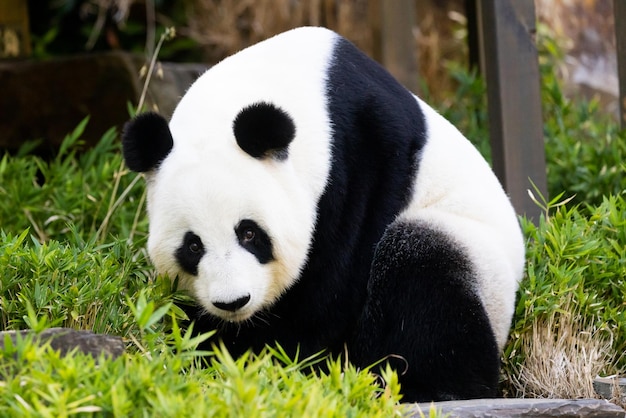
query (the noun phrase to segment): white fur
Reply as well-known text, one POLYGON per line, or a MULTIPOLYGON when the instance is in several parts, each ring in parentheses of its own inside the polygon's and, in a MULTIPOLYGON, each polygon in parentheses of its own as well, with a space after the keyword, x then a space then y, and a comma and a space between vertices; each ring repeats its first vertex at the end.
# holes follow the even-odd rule
POLYGON ((415 219, 424 221, 444 232, 464 249, 474 264, 478 277, 478 290, 494 331, 498 345, 501 350, 507 339, 514 310, 516 291, 523 274, 525 260, 523 239, 514 209, 490 167, 472 144, 449 122, 421 100, 416 98, 424 114, 428 132, 428 142, 423 150, 411 204, 400 214, 399 219, 415 219))
POLYGON ((190 88, 177 107, 170 122, 175 147, 155 173, 148 176, 148 208, 150 219, 149 252, 159 271, 182 278, 181 286, 190 290, 208 311, 227 320, 242 321, 272 302, 296 281, 305 262, 315 225, 317 202, 324 189, 330 168, 330 122, 326 113, 325 76, 336 34, 319 28, 302 28, 267 40, 226 59, 206 72, 190 88), (293 118, 296 128, 296 137, 289 147, 289 157, 284 161, 254 159, 239 148, 233 134, 232 123, 240 110, 257 101, 271 102, 284 110, 293 118), (274 246, 275 260, 263 266, 247 251, 238 244, 234 230, 239 221, 246 218, 255 220, 269 234, 274 246), (199 264, 197 277, 182 274, 173 254, 181 244, 183 235, 190 230, 199 235, 207 251, 199 264), (252 300, 235 314, 221 311, 212 306, 214 301, 233 301, 249 293, 252 300))

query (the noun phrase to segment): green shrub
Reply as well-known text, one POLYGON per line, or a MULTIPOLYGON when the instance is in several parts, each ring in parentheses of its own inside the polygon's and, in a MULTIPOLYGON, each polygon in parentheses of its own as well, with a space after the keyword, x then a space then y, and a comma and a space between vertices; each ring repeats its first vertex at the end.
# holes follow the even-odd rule
MULTIPOLYGON (((523 226, 527 241, 527 271, 518 293, 518 301, 511 336, 504 356, 506 373, 509 381, 513 380, 523 366, 527 354, 524 345, 531 337, 534 328, 539 323, 548 322, 555 313, 568 313, 576 316, 579 323, 585 325, 590 332, 601 330, 608 333, 612 342, 612 353, 609 357, 613 362, 606 365, 605 373, 613 373, 626 369, 626 358, 620 355, 626 351, 626 312, 623 307, 626 302, 626 203, 623 196, 606 196, 599 206, 571 206, 561 205, 555 208, 545 207, 553 213, 543 215, 537 225, 523 219, 523 226)), ((586 376, 590 379, 596 376, 586 376)))

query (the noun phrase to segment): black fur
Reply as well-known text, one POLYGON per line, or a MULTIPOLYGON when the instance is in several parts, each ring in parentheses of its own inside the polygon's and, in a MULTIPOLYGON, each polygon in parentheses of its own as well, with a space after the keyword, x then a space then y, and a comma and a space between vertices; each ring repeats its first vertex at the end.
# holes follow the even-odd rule
POLYGON ((281 160, 287 158, 288 154, 287 149, 289 144, 293 139, 295 135, 295 126, 293 121, 289 115, 283 110, 270 103, 259 102, 242 109, 233 122, 233 130, 239 147, 254 158, 263 158, 271 155, 281 160))
POLYGON ((204 246, 200 237, 191 231, 188 231, 184 236, 183 240, 175 255, 178 263, 185 272, 194 275, 198 275, 198 265, 205 252, 204 246))
POLYGON ((292 318, 284 327, 296 330, 294 335, 302 341, 303 353, 310 353, 326 347, 337 354, 344 349, 344 344, 353 332, 366 300, 366 289, 375 246, 387 226, 408 203, 412 193, 414 180, 418 167, 419 153, 426 140, 426 131, 422 113, 413 95, 396 82, 389 73, 343 38, 336 46, 327 81, 328 112, 333 129, 332 148, 332 165, 326 190, 318 204, 318 219, 308 262, 298 282, 273 309, 278 316, 292 318), (311 301, 315 301, 315 308, 311 309, 311 301))
POLYGON ((167 121, 159 114, 152 112, 146 112, 138 115, 133 119, 126 123, 122 135, 123 154, 127 167, 136 172, 147 172, 157 168, 160 162, 164 160, 171 150, 173 146, 173 139, 167 121))
POLYGON ((362 365, 371 364, 390 355, 389 363, 402 374, 400 378, 405 401, 449 400, 463 398, 487 398, 496 397, 499 373, 499 351, 487 314, 473 287, 475 280, 469 260, 448 237, 425 224, 411 223, 399 223, 388 228, 376 249, 369 282, 367 302, 351 347, 352 361, 362 365))

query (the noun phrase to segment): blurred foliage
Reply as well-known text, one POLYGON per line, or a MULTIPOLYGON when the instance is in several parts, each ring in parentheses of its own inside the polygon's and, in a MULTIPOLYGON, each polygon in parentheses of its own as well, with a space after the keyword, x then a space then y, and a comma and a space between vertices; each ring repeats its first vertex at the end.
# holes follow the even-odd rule
MULTIPOLYGON (((560 75, 559 65, 565 57, 558 40, 547 26, 539 25, 538 41, 543 120, 549 198, 563 193, 567 197, 573 196, 572 204, 584 203, 596 206, 602 203, 604 196, 626 193, 626 131, 620 129, 614 118, 601 110, 596 100, 587 100, 583 98, 568 98, 563 92, 563 79, 560 75)), ((432 100, 436 108, 471 140, 486 158, 490 160, 490 150, 485 82, 475 70, 470 70, 453 63, 447 63, 449 70, 458 87, 454 93, 441 100, 432 100)), ((428 88, 423 86, 425 99, 430 99, 428 88)))
MULTIPOLYGON (((154 40, 158 39, 165 27, 184 23, 186 18, 184 2, 175 2, 163 0, 153 0, 155 15, 154 21, 147 21, 146 2, 129 2, 129 7, 127 11, 120 10, 113 1, 99 0, 29 0, 29 16, 34 58, 41 59, 90 51, 124 50, 141 54, 149 54, 153 45, 146 45, 148 32, 155 30, 154 40)), ((188 37, 180 35, 166 44, 161 50, 159 56, 161 60, 176 61, 197 61, 201 59, 197 43, 188 37)))
POLYGON ((544 136, 546 143, 547 170, 549 191, 552 197, 563 191, 567 195, 576 195, 572 203, 583 203, 598 205, 603 202, 603 196, 614 194, 618 195, 626 192, 626 134, 611 116, 601 111, 597 100, 569 99, 563 94, 563 81, 558 68, 564 57, 558 40, 546 26, 540 26, 540 39, 539 46, 542 95, 544 118, 544 136))

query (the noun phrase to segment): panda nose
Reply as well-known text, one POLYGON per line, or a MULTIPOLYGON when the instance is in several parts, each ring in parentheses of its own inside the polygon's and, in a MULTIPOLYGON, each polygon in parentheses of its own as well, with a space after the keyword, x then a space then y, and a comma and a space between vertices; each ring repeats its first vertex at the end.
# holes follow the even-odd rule
POLYGON ((248 303, 250 299, 250 295, 245 295, 233 301, 228 302, 216 301, 213 302, 213 305, 218 308, 227 311, 234 312, 238 310, 244 306, 248 303))

